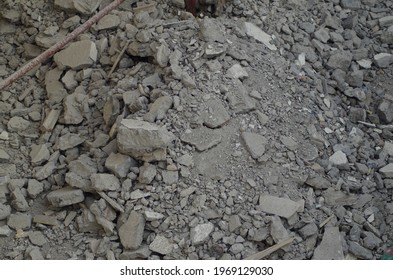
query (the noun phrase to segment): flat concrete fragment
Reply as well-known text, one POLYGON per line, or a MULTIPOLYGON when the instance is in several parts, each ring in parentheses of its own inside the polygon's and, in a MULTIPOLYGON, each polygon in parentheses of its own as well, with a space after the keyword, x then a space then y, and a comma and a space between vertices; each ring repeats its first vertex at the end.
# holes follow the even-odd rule
POLYGON ((8 153, 2 149, 0 149, 0 163, 5 163, 9 161, 10 157, 8 153))
POLYGON ((7 218, 11 213, 11 207, 8 205, 0 203, 0 220, 3 220, 7 218))
POLYGON ((271 219, 270 230, 270 234, 275 242, 278 243, 289 238, 289 234, 285 227, 284 226, 279 216, 273 216, 271 219))
POLYGON ((251 111, 255 109, 255 100, 251 98, 250 97, 247 90, 243 84, 239 79, 232 79, 231 83, 229 86, 229 91, 227 94, 227 98, 230 106, 234 111, 236 113, 246 113, 251 111))
POLYGON ((58 66, 61 71, 67 67, 78 70, 91 66, 96 62, 97 58, 97 49, 95 43, 91 41, 87 40, 82 40, 84 41, 80 41, 72 43, 65 49, 59 52, 54 55, 54 60, 58 66))
POLYGON ((47 132, 52 131, 56 124, 60 116, 61 112, 61 110, 51 109, 50 111, 44 120, 41 126, 41 130, 44 132, 47 132))
POLYGON ((130 157, 129 156, 118 153, 111 153, 105 162, 105 167, 115 174, 118 177, 123 178, 127 176, 131 167, 132 166, 136 164, 135 160, 134 160, 130 157))
POLYGON ((195 227, 191 229, 190 234, 191 241, 193 245, 198 245, 203 243, 206 242, 210 235, 214 229, 214 225, 213 224, 209 222, 209 223, 200 224, 195 227))
POLYGON ((262 156, 265 152, 265 146, 267 143, 267 139, 263 136, 255 133, 247 132, 242 132, 242 134, 241 135, 245 143, 245 145, 247 149, 251 155, 252 158, 257 159, 262 156))
POLYGON ((203 122, 204 125, 210 128, 215 128, 220 127, 226 123, 230 120, 230 116, 220 100, 212 98, 205 102, 206 108, 203 112, 202 114, 203 122))
POLYGON ((329 162, 330 162, 334 165, 339 166, 343 166, 347 164, 348 162, 347 155, 340 150, 337 150, 333 155, 329 157, 329 162))
POLYGON ((380 169, 379 168, 379 173, 381 173, 381 175, 385 178, 393 178, 393 163, 388 163, 390 164, 386 165, 380 169))
POLYGON ((120 25, 120 20, 119 16, 110 14, 105 16, 99 20, 95 28, 97 31, 111 29, 115 28, 120 25))
POLYGON ((381 68, 386 68, 393 64, 393 54, 387 53, 379 53, 374 56, 374 61, 377 66, 381 68))
POLYGON ((139 172, 138 181, 143 184, 150 184, 153 180, 157 173, 156 165, 146 164, 139 168, 139 172))
POLYGON ((201 127, 188 131, 181 136, 182 141, 192 145, 199 151, 204 151, 209 149, 217 145, 222 141, 222 137, 219 130, 215 130, 204 127, 201 127))
POLYGON ((39 231, 33 231, 29 232, 29 239, 30 241, 33 245, 42 246, 46 243, 48 242, 44 235, 39 231))
POLYGON ((163 170, 162 173, 163 182, 167 185, 171 185, 178 182, 178 171, 175 171, 163 170))
POLYGON ((243 80, 243 79, 248 77, 248 73, 247 72, 239 63, 235 64, 231 67, 228 69, 226 74, 228 77, 238 79, 243 80))
POLYGON ((118 130, 117 138, 118 148, 121 153, 127 154, 133 156, 131 157, 140 158, 146 153, 153 152, 156 150, 164 150, 175 137, 172 133, 166 130, 166 128, 155 125, 148 122, 137 120, 129 119, 125 119, 121 121, 120 126, 118 130))
POLYGON ((0 226, 0 237, 3 236, 7 237, 11 235, 12 234, 12 230, 8 227, 10 226, 5 225, 4 226, 0 226))
POLYGON ((157 235, 153 241, 149 246, 149 249, 154 252, 156 252, 163 255, 167 255, 171 253, 173 249, 174 245, 170 240, 163 236, 159 235, 157 235))
POLYGON ((352 59, 353 56, 351 52, 348 51, 344 51, 338 50, 332 54, 329 59, 327 63, 327 66, 332 69, 341 69, 345 71, 348 70, 349 67, 351 63, 352 59))
POLYGON ((63 103, 64 107, 64 123, 67 124, 75 124, 73 125, 79 124, 83 121, 84 117, 84 109, 87 103, 88 97, 87 95, 80 93, 79 93, 75 91, 74 93, 69 95, 65 98, 63 103))
POLYGON ((157 98, 151 106, 149 112, 144 115, 143 118, 144 120, 149 122, 153 122, 156 120, 162 120, 165 116, 167 112, 172 106, 173 102, 172 97, 168 96, 162 96, 158 98, 157 98))
POLYGON ((305 183, 306 184, 314 189, 327 189, 332 186, 331 185, 330 181, 324 178, 324 177, 319 176, 315 176, 313 177, 308 177, 305 183))
MULTIPOLYGON (((67 92, 60 80, 62 73, 61 69, 55 68, 53 69, 48 71, 45 75, 45 85, 47 94, 49 101, 50 104, 53 104, 60 103, 64 98, 67 94, 67 92)), ((60 113, 60 110, 58 110, 58 113, 60 113)))
POLYGON ((46 162, 50 157, 50 153, 48 148, 46 144, 42 144, 38 145, 33 144, 31 149, 30 156, 32 165, 35 166, 40 165, 46 162))
POLYGON ((104 191, 116 191, 120 189, 120 182, 118 178, 111 174, 92 174, 90 178, 91 179, 92 187, 95 191, 99 192, 104 191))
POLYGON ((338 227, 326 227, 322 240, 319 246, 315 250, 312 259, 317 260, 340 260, 344 259, 344 255, 343 251, 341 234, 338 227))
POLYGON ((29 121, 24 119, 24 118, 18 116, 14 116, 8 121, 7 125, 8 131, 13 132, 20 132, 25 130, 31 126, 29 125, 31 125, 29 121))
POLYGON ((82 138, 77 134, 71 133, 67 133, 59 138, 58 143, 58 148, 63 151, 74 148, 75 147, 83 143, 85 140, 82 138))
POLYGON ((143 238, 143 234, 145 225, 145 221, 144 217, 140 214, 134 211, 132 211, 126 223, 123 224, 119 229, 119 235, 121 243, 125 249, 136 250, 141 245, 143 238))
POLYGON ((263 31, 258 27, 252 23, 248 22, 245 22, 244 24, 244 28, 247 35, 262 43, 271 50, 277 50, 277 47, 273 44, 271 43, 272 37, 263 31))
POLYGON ((379 18, 379 24, 382 28, 383 27, 389 26, 393 24, 393 15, 389 15, 391 16, 386 16, 379 18))
POLYGON ((22 213, 14 213, 16 214, 11 214, 8 218, 7 225, 11 228, 16 230, 19 229, 25 230, 30 228, 31 226, 32 219, 31 215, 22 213))
POLYGON ((60 189, 50 192, 47 196, 48 201, 54 206, 58 207, 62 207, 82 202, 84 199, 84 195, 82 191, 82 190, 69 187, 65 187, 61 189, 60 189))
POLYGON ((260 210, 269 214, 277 215, 284 218, 289 218, 295 214, 297 212, 299 212, 300 208, 300 203, 292 201, 292 200, 284 198, 281 198, 269 195, 261 195, 259 202, 260 206, 260 210))

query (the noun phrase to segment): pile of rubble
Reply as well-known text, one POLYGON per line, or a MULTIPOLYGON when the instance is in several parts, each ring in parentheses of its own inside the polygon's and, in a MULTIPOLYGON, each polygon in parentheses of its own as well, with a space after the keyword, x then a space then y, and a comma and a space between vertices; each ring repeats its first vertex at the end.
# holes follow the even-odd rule
MULTIPOLYGON (((227 0, 223 14, 213 17, 211 6, 201 10, 197 18, 186 11, 183 0, 149 1, 126 0, 118 9, 105 16, 89 31, 16 83, 0 94, 0 259, 244 259, 273 245, 291 239, 291 243, 270 254, 268 259, 379 259, 393 237, 393 71, 393 2, 370 0, 307 1, 303 0, 227 0)), ((107 0, 84 1, 80 0, 57 1, 3 0, 0 22, 0 79, 4 79, 29 60, 61 39, 111 1, 107 0)))

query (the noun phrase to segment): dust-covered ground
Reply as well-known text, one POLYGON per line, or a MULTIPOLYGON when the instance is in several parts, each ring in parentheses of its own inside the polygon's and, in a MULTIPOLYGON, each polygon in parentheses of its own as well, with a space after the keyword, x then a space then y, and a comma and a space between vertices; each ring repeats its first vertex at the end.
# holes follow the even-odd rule
MULTIPOLYGON (((217 15, 214 6, 202 6, 196 17, 185 11, 183 0, 145 1, 127 0, 64 49, 0 93, 0 259, 245 259, 276 244, 288 244, 268 255, 265 259, 380 259, 393 238, 393 53, 393 1, 359 0, 310 1, 300 0, 227 0, 222 13, 217 15)), ((63 38, 111 1, 107 0, 84 1, 0 0, 0 79, 4 79, 30 60, 63 38)))

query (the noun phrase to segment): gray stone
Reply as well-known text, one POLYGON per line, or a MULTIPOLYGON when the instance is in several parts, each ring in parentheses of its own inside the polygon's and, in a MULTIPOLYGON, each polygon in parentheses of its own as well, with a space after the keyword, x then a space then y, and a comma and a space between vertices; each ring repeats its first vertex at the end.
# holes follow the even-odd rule
POLYGON ((224 43, 226 39, 225 32, 224 33, 225 28, 222 24, 221 22, 216 19, 208 17, 204 17, 201 21, 198 22, 200 26, 200 30, 202 38, 207 42, 217 42, 224 43))
POLYGON ((31 260, 43 260, 46 258, 44 258, 42 253, 40 249, 36 248, 34 248, 29 251, 28 252, 28 256, 29 256, 31 260))
POLYGON ((379 24, 382 28, 383 27, 389 26, 393 24, 393 15, 389 15, 391 16, 386 16, 379 18, 379 24))
POLYGON ((204 243, 207 241, 214 229, 214 225, 213 224, 209 222, 209 223, 200 224, 191 229, 190 234, 191 243, 194 245, 199 245, 204 243))
POLYGON ((37 170, 35 174, 35 178, 40 181, 44 180, 45 179, 54 174, 54 172, 57 168, 58 167, 57 163, 57 159, 55 160, 51 160, 43 166, 37 170))
POLYGON ((306 225, 299 230, 299 234, 304 238, 306 238, 314 235, 318 233, 319 230, 317 225, 313 222, 306 225))
POLYGON ((14 116, 8 121, 7 126, 9 132, 20 132, 25 130, 31 126, 31 123, 23 118, 18 116, 14 116))
POLYGON ((148 258, 151 254, 151 252, 148 246, 147 245, 143 245, 136 250, 131 251, 127 250, 123 250, 119 257, 120 260, 132 260, 136 259, 137 260, 144 259, 148 259, 148 258))
POLYGON ((216 128, 220 127, 226 123, 230 120, 230 116, 220 100, 213 98, 212 98, 205 102, 206 107, 204 111, 202 112, 203 124, 208 127, 211 128, 216 128))
POLYGON ((390 156, 393 157, 393 141, 385 141, 383 148, 383 151, 390 156))
POLYGON ((2 149, 0 149, 0 163, 7 163, 9 161, 10 157, 7 152, 2 149))
POLYGON ((147 164, 149 163, 145 164, 139 168, 139 172, 138 181, 141 183, 146 184, 150 184, 153 180, 157 173, 156 166, 151 164, 147 164))
POLYGON ((376 235, 371 232, 366 231, 363 233, 365 236, 363 239, 363 246, 368 249, 373 250, 377 248, 382 242, 382 240, 376 236, 376 235))
POLYGON ((163 170, 162 173, 163 182, 167 185, 171 185, 178 182, 178 171, 163 170))
POLYGON ((248 22, 245 22, 244 25, 244 30, 247 35, 262 43, 268 48, 273 51, 277 50, 277 48, 272 42, 271 44, 272 37, 263 31, 258 27, 252 23, 248 22))
POLYGON ((347 155, 340 150, 337 150, 333 155, 329 157, 329 163, 330 161, 333 165, 340 166, 345 166, 348 162, 347 155))
POLYGON ((120 19, 119 16, 111 14, 107 15, 106 15, 100 19, 95 27, 96 30, 99 31, 103 30, 112 29, 118 27, 120 23, 120 19))
POLYGON ((78 135, 79 134, 67 133, 59 138, 58 143, 58 148, 63 151, 73 148, 83 143, 84 141, 85 140, 78 135))
POLYGON ((346 76, 346 82, 351 86, 356 87, 360 87, 363 85, 363 81, 364 73, 362 70, 355 70, 351 72, 346 76))
POLYGON ((78 188, 83 190, 89 192, 93 191, 90 178, 93 173, 94 175, 97 171, 97 168, 96 164, 90 157, 83 153, 77 160, 71 161, 68 165, 69 171, 70 172, 66 173, 65 180, 70 186, 78 188))
POLYGON ((351 107, 349 113, 349 120, 354 123, 358 123, 358 121, 363 121, 363 123, 366 119, 366 110, 362 108, 357 108, 351 107))
POLYGON ((354 224, 354 225, 351 229, 349 233, 349 238, 350 240, 358 242, 360 240, 360 236, 362 232, 362 229, 356 224, 354 224))
POLYGON ((29 239, 30 241, 33 245, 42 246, 48 242, 44 235, 39 231, 32 231, 30 232, 29 233, 29 239))
POLYGON ((281 241, 285 240, 289 238, 289 234, 285 227, 284 226, 279 216, 273 216, 272 218, 271 216, 270 233, 270 234, 274 241, 277 243, 281 241))
POLYGON ((11 192, 12 201, 11 204, 14 209, 18 211, 22 211, 23 212, 29 210, 29 205, 26 200, 19 187, 14 187, 14 188, 11 192))
POLYGON ((235 64, 231 67, 228 69, 226 74, 228 77, 238 79, 243 80, 243 79, 248 77, 248 73, 247 72, 239 63, 235 64))
POLYGON ((315 31, 314 34, 315 38, 322 42, 326 44, 327 42, 330 38, 329 32, 327 28, 322 27, 315 31))
POLYGON ((60 79, 62 75, 62 71, 57 68, 47 71, 45 75, 45 85, 47 94, 50 104, 53 104, 60 103, 67 94, 67 90, 65 89, 63 85, 60 81, 60 79))
POLYGON ((293 139, 293 138, 286 136, 282 136, 284 135, 280 136, 280 140, 286 147, 288 149, 292 151, 293 151, 297 150, 298 146, 298 143, 294 140, 293 139))
POLYGON ((245 87, 242 82, 238 79, 232 79, 230 83, 228 88, 229 90, 226 95, 231 108, 233 109, 235 113, 246 113, 255 109, 255 100, 249 97, 247 89, 245 87))
POLYGON ((97 58, 97 49, 95 43, 89 40, 85 40, 72 43, 67 47, 63 50, 59 52, 54 55, 54 60, 61 71, 67 67, 68 67, 74 70, 78 70, 92 66, 96 62, 97 58))
POLYGON ((379 173, 385 178, 393 178, 393 163, 390 163, 386 165, 380 169, 379 168, 379 173))
POLYGON ((300 203, 292 201, 292 200, 285 198, 281 198, 269 195, 261 195, 259 201, 259 208, 260 210, 269 214, 277 215, 284 218, 289 218, 293 216, 296 212, 300 212, 301 208, 301 207, 300 203))
POLYGON ((159 66, 163 67, 163 68, 167 66, 168 64, 171 51, 170 50, 166 44, 161 44, 157 49, 155 56, 155 58, 159 66))
POLYGON ((166 255, 170 254, 173 250, 174 245, 170 240, 163 236, 159 235, 157 235, 153 241, 149 246, 149 249, 154 252, 156 252, 162 255, 166 255))
POLYGON ((374 56, 374 61, 377 66, 381 68, 386 68, 390 66, 393 62, 393 54, 385 53, 379 53, 374 56))
POLYGON ((47 196, 48 201, 54 206, 57 207, 62 207, 79 203, 83 201, 84 201, 84 195, 82 191, 82 190, 69 187, 66 187, 50 192, 47 196))
POLYGON ((378 105, 377 113, 381 121, 388 124, 392 122, 393 122, 393 102, 387 100, 383 100, 379 106, 378 105))
POLYGON ((317 260, 340 260, 344 259, 344 256, 342 244, 342 238, 338 227, 326 227, 322 240, 319 246, 315 250, 312 259, 317 260))
POLYGON ((145 210, 144 214, 146 221, 155 221, 160 220, 164 218, 164 215, 163 214, 148 210, 145 210))
POLYGON ((257 159, 262 156, 265 152, 265 147, 267 143, 267 139, 263 136, 255 133, 247 132, 242 132, 242 134, 241 135, 245 143, 245 145, 247 149, 251 155, 252 158, 257 159))
POLYGON ((232 215, 229 220, 228 226, 229 224, 229 230, 230 232, 234 232, 236 229, 240 228, 242 224, 239 215, 232 215))
POLYGON ((12 234, 12 230, 10 229, 8 225, 3 225, 5 226, 0 226, 0 237, 3 236, 7 237, 11 235, 12 234))
POLYGON ((55 6, 65 10, 67 11, 78 12, 83 14, 88 15, 92 14, 99 6, 101 4, 102 0, 55 0, 54 5, 55 3, 55 6))
POLYGON ((342 7, 346 9, 349 9, 356 10, 361 8, 361 4, 360 0, 341 0, 340 2, 342 7))
POLYGON ((118 177, 122 178, 126 177, 130 170, 131 166, 136 166, 137 163, 130 157, 129 156, 118 153, 111 153, 108 157, 105 162, 105 167, 112 172, 118 177))
POLYGON ((352 53, 348 51, 344 51, 338 50, 331 55, 327 63, 327 66, 332 69, 341 69, 345 71, 348 70, 349 66, 351 65, 352 57, 352 53))
POLYGON ((366 248, 362 247, 359 243, 352 241, 348 241, 349 248, 349 252, 355 256, 360 259, 370 260, 374 258, 373 257, 372 251, 366 248))
POLYGON ((194 146, 199 152, 204 151, 209 149, 217 145, 222 141, 222 137, 218 128, 214 130, 203 126, 198 128, 191 130, 186 131, 181 137, 180 139, 184 142, 188 143, 194 146))
POLYGON ((91 179, 92 187, 95 191, 99 192, 106 191, 117 191, 121 188, 119 179, 115 176, 111 174, 92 174, 90 178, 91 179))
POLYGON ((165 149, 171 141, 175 139, 175 136, 164 128, 144 121, 129 119, 125 119, 121 121, 119 129, 118 128, 117 140, 119 151, 125 154, 129 154, 131 156, 135 158, 143 158, 144 154, 158 150, 164 151, 165 156, 165 149))
POLYGON ((243 244, 239 243, 236 243, 232 245, 229 250, 235 255, 244 251, 244 247, 245 248, 243 244))
POLYGON ((132 211, 129 216, 127 220, 119 229, 119 235, 121 243, 125 249, 136 250, 141 244, 143 240, 143 236, 145 224, 145 220, 142 215, 134 211, 132 211))
POLYGON ((157 98, 151 106, 149 112, 144 115, 143 118, 144 120, 149 122, 153 122, 156 120, 162 120, 165 116, 167 112, 172 106, 173 102, 172 97, 168 96, 162 96, 158 98, 157 98))
POLYGON ((7 225, 11 228, 15 230, 19 229, 26 230, 30 228, 31 226, 32 219, 31 215, 22 213, 14 213, 16 214, 11 214, 8 218, 7 225))
POLYGON ((314 189, 327 189, 332 186, 331 185, 330 181, 323 177, 319 176, 312 176, 308 177, 304 184, 306 184, 310 186, 314 189))
POLYGON ((0 203, 0 220, 3 220, 7 218, 11 213, 11 207, 8 205, 7 205, 0 203))
POLYGON ((84 112, 86 104, 87 104, 88 96, 82 93, 80 93, 76 90, 75 92, 69 95, 65 98, 64 99, 64 123, 67 124, 72 124, 74 125, 79 124, 83 121, 84 117, 84 112))
POLYGON ((30 156, 32 165, 36 166, 45 163, 50 157, 50 153, 48 148, 46 144, 42 144, 38 145, 32 145, 30 156))

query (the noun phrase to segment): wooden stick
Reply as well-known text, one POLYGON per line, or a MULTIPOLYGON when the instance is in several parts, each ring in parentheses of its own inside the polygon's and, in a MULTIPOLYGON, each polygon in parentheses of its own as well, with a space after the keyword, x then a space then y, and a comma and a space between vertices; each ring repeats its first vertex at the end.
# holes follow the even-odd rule
POLYGON ((4 89, 23 76, 38 65, 46 60, 51 57, 79 35, 84 32, 100 19, 122 3, 125 0, 115 0, 101 10, 87 21, 54 45, 45 51, 35 58, 30 61, 6 79, 0 83, 0 91, 4 89))
POLYGON ((108 74, 106 79, 109 79, 112 74, 120 61, 128 46, 130 42, 130 40, 128 40, 121 51, 118 55, 109 73, 108 74))
POLYGON ((284 240, 260 252, 254 254, 245 258, 245 260, 259 260, 269 255, 287 245, 293 242, 294 238, 290 238, 286 240, 284 240))

